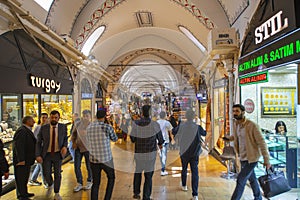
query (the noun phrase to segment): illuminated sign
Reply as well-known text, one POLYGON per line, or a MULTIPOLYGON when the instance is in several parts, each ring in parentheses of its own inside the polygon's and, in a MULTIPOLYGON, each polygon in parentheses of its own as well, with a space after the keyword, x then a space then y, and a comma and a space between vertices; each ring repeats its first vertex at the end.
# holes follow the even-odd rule
POLYGON ((50 93, 51 89, 55 89, 54 90, 56 94, 60 89, 61 87, 61 83, 51 79, 38 77, 33 75, 29 75, 30 81, 31 86, 45 89, 46 93, 50 93))
POLYGON ((279 11, 279 12, 266 21, 261 25, 255 29, 255 44, 258 44, 276 34, 284 29, 288 27, 288 18, 284 18, 283 23, 282 22, 282 11, 279 11))
POLYGON ((239 60, 238 70, 239 76, 247 74, 247 73, 256 72, 260 70, 263 70, 269 67, 278 65, 289 62, 294 61, 300 60, 300 28, 298 30, 291 33, 284 37, 269 44, 264 47, 242 57, 239 60))
POLYGON ((246 76, 240 77, 239 80, 239 85, 241 86, 251 84, 255 84, 264 82, 268 82, 268 71, 265 72, 253 74, 246 76))

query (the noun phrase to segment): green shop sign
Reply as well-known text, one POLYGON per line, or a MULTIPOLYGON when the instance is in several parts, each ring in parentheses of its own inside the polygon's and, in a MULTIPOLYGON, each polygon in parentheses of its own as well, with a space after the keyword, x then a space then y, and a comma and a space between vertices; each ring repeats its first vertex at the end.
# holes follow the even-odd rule
POLYGON ((240 76, 250 73, 259 71, 274 66, 286 63, 288 62, 300 60, 300 30, 298 30, 277 40, 267 45, 244 56, 239 59, 238 72, 240 76))

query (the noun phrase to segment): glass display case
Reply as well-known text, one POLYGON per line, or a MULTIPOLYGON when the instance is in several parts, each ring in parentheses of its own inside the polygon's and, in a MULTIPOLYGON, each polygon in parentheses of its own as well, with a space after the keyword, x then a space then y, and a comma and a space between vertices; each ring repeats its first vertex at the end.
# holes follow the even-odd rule
MULTIPOLYGON (((298 159, 300 153, 299 149, 300 149, 299 139, 295 136, 282 135, 274 134, 268 131, 263 130, 264 135, 268 148, 270 155, 270 163, 274 168, 285 172, 286 176, 291 187, 295 188, 299 188, 300 183, 300 172, 299 157, 298 159)), ((263 175, 265 173, 265 169, 262 164, 263 162, 263 158, 261 158, 258 166, 256 170, 256 175, 259 176, 263 175)))

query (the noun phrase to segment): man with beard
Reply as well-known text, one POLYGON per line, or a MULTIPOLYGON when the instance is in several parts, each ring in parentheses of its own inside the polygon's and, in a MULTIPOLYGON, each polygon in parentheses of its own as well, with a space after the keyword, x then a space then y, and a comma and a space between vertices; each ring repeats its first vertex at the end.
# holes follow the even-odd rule
POLYGON ((233 126, 233 135, 231 136, 224 137, 224 140, 233 140, 234 142, 235 149, 238 154, 241 164, 241 170, 238 175, 237 180, 236 187, 232 195, 231 200, 237 200, 241 199, 247 180, 249 180, 254 196, 254 200, 261 200, 262 198, 256 176, 254 170, 257 165, 259 159, 262 154, 264 161, 264 165, 268 170, 271 166, 269 160, 269 155, 268 148, 257 124, 256 124, 245 117, 245 107, 240 104, 234 104, 233 107, 233 115, 235 119, 235 122, 233 126))
POLYGON ((38 133, 36 149, 36 160, 40 163, 42 163, 43 170, 44 176, 48 185, 49 192, 54 187, 54 193, 55 191, 54 200, 60 200, 62 199, 59 193, 61 182, 61 170, 62 160, 67 152, 67 147, 68 143, 67 139, 67 128, 65 124, 58 123, 60 117, 60 113, 54 109, 50 114, 50 124, 47 124, 41 127, 40 132, 38 133), (52 172, 52 166, 54 169, 54 182, 51 174, 52 172))

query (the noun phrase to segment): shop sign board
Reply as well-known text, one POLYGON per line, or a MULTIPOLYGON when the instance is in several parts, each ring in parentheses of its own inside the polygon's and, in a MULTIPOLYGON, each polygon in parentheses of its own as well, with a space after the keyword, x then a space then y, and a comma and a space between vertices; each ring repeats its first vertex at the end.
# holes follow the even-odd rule
POLYGON ((93 98, 93 94, 91 93, 81 93, 81 98, 84 99, 92 99, 93 98))
POLYGON ((40 77, 30 74, 29 75, 30 83, 32 87, 42 88, 44 89, 46 93, 50 93, 52 88, 54 91, 54 93, 58 93, 58 92, 61 88, 61 83, 49 78, 44 78, 40 77))
POLYGON ((244 102, 245 111, 250 114, 251 113, 254 111, 255 107, 254 103, 252 99, 246 99, 244 102))
POLYGON ((296 117, 297 100, 297 96, 296 87, 261 87, 261 111, 262 117, 276 117, 280 116, 285 117, 296 117))
POLYGON ((255 84, 264 82, 268 82, 268 71, 263 71, 265 72, 251 74, 246 76, 243 76, 239 78, 239 85, 242 86, 251 84, 255 84))
POLYGON ((242 56, 243 56, 283 36, 283 35, 300 28, 300 18, 299 14, 300 10, 300 0, 271 0, 269 1, 261 1, 251 20, 248 30, 249 30, 245 37, 243 42, 244 44, 242 48, 242 56))
POLYGON ((265 70, 270 67, 294 61, 295 62, 300 60, 300 29, 287 35, 279 40, 277 40, 264 47, 253 52, 240 58, 238 66, 238 72, 239 76, 254 72, 265 70))

